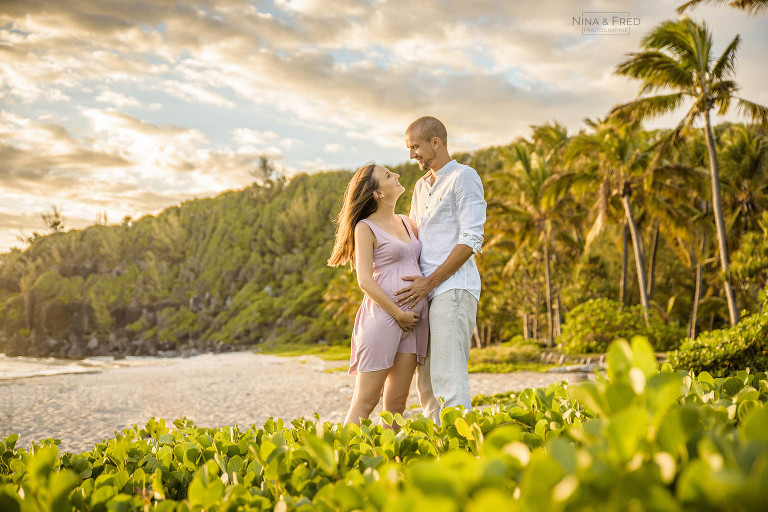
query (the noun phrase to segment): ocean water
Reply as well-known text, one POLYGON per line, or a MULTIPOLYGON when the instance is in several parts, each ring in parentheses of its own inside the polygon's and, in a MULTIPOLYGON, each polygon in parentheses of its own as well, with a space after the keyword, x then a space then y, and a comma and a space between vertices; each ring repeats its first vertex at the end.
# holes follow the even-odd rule
POLYGON ((97 372, 107 368, 112 368, 123 365, 117 363, 112 356, 91 358, 80 360, 59 359, 50 357, 45 358, 27 357, 9 357, 4 354, 0 353, 0 380, 39 376, 76 373, 84 373, 97 372))

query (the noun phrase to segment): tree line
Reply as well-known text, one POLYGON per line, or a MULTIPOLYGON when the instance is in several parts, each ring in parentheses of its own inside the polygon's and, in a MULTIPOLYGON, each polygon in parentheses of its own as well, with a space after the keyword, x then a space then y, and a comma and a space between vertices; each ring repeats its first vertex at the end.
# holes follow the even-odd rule
MULTIPOLYGON (((735 95, 734 65, 740 38, 736 37, 721 55, 712 55, 712 36, 705 24, 686 19, 662 23, 644 38, 642 49, 617 66, 616 73, 641 81, 639 98, 614 108, 602 118, 587 119, 581 131, 572 134, 556 121, 532 127, 530 134, 506 145, 453 156, 476 169, 483 179, 488 207, 485 243, 479 261, 484 285, 474 342, 481 346, 519 336, 555 343, 566 312, 591 299, 610 298, 620 306, 640 304, 647 325, 651 316, 685 328, 692 339, 701 331, 737 323, 741 311, 754 312, 760 305, 759 293, 768 283, 768 109, 735 95), (647 130, 642 122, 685 105, 679 124, 671 130, 647 130), (726 112, 733 102, 752 123, 711 125, 710 111, 726 112)), ((158 215, 107 226, 107 217, 88 229, 65 231, 62 213, 56 208, 45 220, 52 233, 26 238, 27 247, 0 255, 0 327, 5 341, 40 355, 62 338, 77 344, 90 337, 97 351, 117 341, 163 347, 215 342, 225 344, 346 342, 361 295, 352 269, 331 269, 324 265, 332 245, 335 219, 350 172, 340 171, 298 176, 286 182, 264 160, 254 172, 257 181, 249 188, 171 207, 158 215)), ((397 210, 407 212, 414 183, 422 175, 414 163, 391 166, 406 187, 397 210)))

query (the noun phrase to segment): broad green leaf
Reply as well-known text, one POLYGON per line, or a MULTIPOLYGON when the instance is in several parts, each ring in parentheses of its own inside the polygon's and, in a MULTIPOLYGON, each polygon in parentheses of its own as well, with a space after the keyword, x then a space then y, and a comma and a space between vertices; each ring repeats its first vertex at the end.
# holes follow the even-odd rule
POLYGON ((658 370, 656 356, 652 346, 646 337, 640 336, 636 336, 631 339, 632 359, 632 365, 635 367, 640 369, 646 377, 649 377, 656 374, 658 370))
POLYGON ((715 384, 714 379, 710 373, 706 371, 703 371, 698 374, 697 379, 700 383, 704 384, 708 384, 711 388, 715 388, 715 384))
POLYGON ((459 434, 463 437, 468 440, 474 440, 475 436, 467 423, 464 418, 459 417, 455 419, 454 424, 459 434))
POLYGON ((616 339, 609 347, 606 359, 608 366, 607 370, 608 376, 618 382, 624 382, 628 380, 628 374, 629 370, 632 366, 632 362, 633 354, 629 344, 625 339, 616 339))
POLYGON ((731 398, 737 394, 744 386, 744 381, 734 377, 731 377, 726 379, 723 383, 721 388, 723 394, 725 398, 731 398))
POLYGON ((636 396, 635 392, 629 384, 619 383, 610 383, 605 390, 605 398, 610 409, 610 414, 613 415, 631 406, 635 400, 636 396))
POLYGON ((759 440, 768 443, 768 408, 765 404, 758 408, 754 408, 746 417, 741 424, 739 429, 740 433, 744 439, 750 439, 759 440))
POLYGON ((633 457, 642 436, 646 434, 648 427, 648 417, 646 411, 639 407, 630 407, 612 417, 606 429, 612 447, 614 447, 620 460, 627 461, 633 457))

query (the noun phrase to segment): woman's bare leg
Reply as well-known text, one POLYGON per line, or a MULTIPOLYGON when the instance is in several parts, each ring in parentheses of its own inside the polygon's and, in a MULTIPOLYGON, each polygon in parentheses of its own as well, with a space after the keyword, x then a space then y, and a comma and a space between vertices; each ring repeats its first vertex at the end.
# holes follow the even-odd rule
POLYGON ((385 380, 391 369, 384 369, 370 372, 359 372, 356 379, 355 388, 350 407, 344 422, 345 425, 352 423, 360 425, 360 420, 368 418, 377 405, 380 399, 385 380))
POLYGON ((394 414, 401 414, 404 412, 412 381, 417 364, 416 354, 401 353, 397 353, 392 367, 390 368, 384 388, 384 409, 394 414))

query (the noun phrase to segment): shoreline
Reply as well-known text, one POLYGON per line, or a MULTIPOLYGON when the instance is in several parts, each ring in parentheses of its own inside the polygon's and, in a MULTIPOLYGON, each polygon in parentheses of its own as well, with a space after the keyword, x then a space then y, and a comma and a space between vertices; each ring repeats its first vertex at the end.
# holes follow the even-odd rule
POLYGON ((178 359, 183 360, 193 356, 126 356, 117 358, 113 356, 93 356, 80 359, 65 359, 52 357, 11 356, 0 353, 0 382, 10 380, 58 375, 96 373, 105 370, 116 368, 134 366, 150 366, 154 364, 162 364, 154 362, 178 359))
MULTIPOLYGON (((26 449, 34 441, 48 438, 61 439, 60 451, 80 452, 92 450, 94 445, 135 424, 141 427, 152 417, 165 419, 167 424, 184 417, 203 427, 237 425, 244 429, 253 425, 260 427, 270 416, 290 421, 301 417, 313 418, 316 411, 322 421, 341 422, 346 414, 354 388, 355 378, 344 372, 326 371, 338 367, 338 361, 325 361, 316 356, 283 357, 246 351, 168 358, 144 357, 106 362, 103 367, 87 372, 0 379, 0 439, 17 432, 20 436, 17 446, 26 449)), ((547 385, 562 380, 576 382, 584 379, 584 373, 553 373, 518 372, 507 374, 470 374, 471 394, 491 394, 547 385)), ((406 413, 420 413, 415 377, 407 403, 406 413)), ((376 419, 380 407, 370 416, 376 419)))

